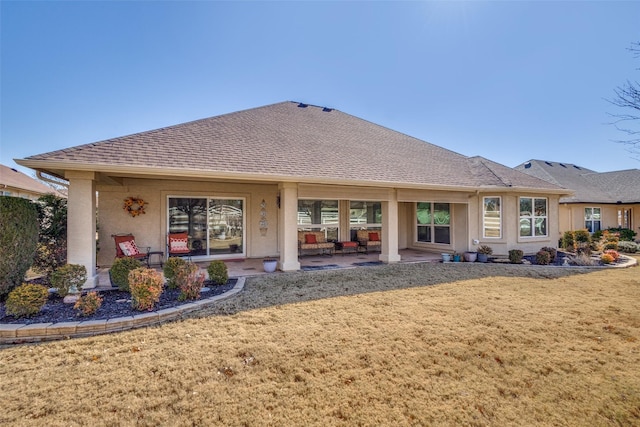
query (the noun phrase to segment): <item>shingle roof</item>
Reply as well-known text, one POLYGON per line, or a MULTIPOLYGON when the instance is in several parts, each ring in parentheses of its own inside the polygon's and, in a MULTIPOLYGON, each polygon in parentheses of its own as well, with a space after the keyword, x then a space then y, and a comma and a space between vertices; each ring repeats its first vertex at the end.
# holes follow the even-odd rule
POLYGON ((509 187, 498 177, 503 176, 516 186, 542 189, 559 190, 555 185, 510 171, 506 167, 490 162, 498 174, 489 173, 487 162, 479 161, 336 110, 291 102, 284 102, 93 143, 33 156, 18 162, 27 166, 41 168, 49 164, 63 165, 68 169, 90 166, 95 171, 108 171, 123 167, 151 173, 154 169, 169 171, 177 176, 193 171, 210 176, 218 174, 276 180, 288 177, 304 182, 325 182, 348 181, 371 184, 388 183, 431 186, 496 187, 509 187))
POLYGON ((4 186, 17 189, 36 194, 46 194, 51 193, 59 195, 57 191, 37 180, 36 180, 17 170, 0 164, 0 187, 4 187, 4 186))
POLYGON ((575 203, 640 203, 640 170, 634 169, 601 173, 572 164, 538 160, 531 160, 513 168, 525 173, 548 181, 574 191, 573 196, 560 198, 560 202, 575 203))

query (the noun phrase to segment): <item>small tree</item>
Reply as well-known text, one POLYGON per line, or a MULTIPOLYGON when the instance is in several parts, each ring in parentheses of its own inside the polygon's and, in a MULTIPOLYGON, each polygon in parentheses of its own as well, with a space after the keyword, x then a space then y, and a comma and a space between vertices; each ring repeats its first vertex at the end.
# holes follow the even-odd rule
POLYGON ((28 270, 32 266, 38 240, 38 230, 37 209, 31 201, 16 197, 0 196, 0 298, 7 294, 15 287, 22 283, 28 270))
MULTIPOLYGON (((617 129, 627 134, 630 139, 616 141, 630 146, 629 152, 640 160, 640 128, 634 129, 634 125, 640 124, 640 82, 627 80, 624 84, 618 87, 614 90, 615 96, 610 102, 614 105, 623 109, 624 113, 614 114, 610 114, 616 119, 613 123, 617 129)), ((633 43, 628 50, 632 53, 635 58, 640 58, 640 42, 633 43)))
POLYGON ((40 227, 37 252, 34 263, 34 266, 43 272, 49 275, 57 268, 66 264, 67 260, 67 200, 52 194, 47 194, 40 197, 36 204, 38 211, 38 219, 40 227))
POLYGON ((64 297, 70 293, 79 293, 87 278, 86 266, 73 264, 66 264, 66 265, 55 270, 51 275, 51 279, 50 279, 52 287, 55 288, 60 296, 64 297))

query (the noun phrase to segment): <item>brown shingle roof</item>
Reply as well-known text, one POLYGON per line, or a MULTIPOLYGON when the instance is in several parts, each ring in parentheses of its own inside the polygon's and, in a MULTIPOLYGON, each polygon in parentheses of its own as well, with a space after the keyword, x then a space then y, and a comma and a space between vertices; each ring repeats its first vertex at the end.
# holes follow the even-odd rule
POLYGON ((30 177, 23 173, 15 169, 0 164, 0 187, 12 188, 36 194, 47 194, 52 193, 58 195, 60 195, 57 191, 50 187, 35 179, 30 177))
POLYGON ((562 197, 560 201, 566 203, 640 203, 640 170, 636 169, 601 173, 573 164, 539 160, 531 160, 516 167, 515 169, 574 191, 573 195, 569 197, 562 197))
MULTIPOLYGON (((228 173, 248 177, 254 175, 263 179, 289 177, 309 182, 357 181, 361 183, 390 183, 432 186, 457 186, 472 187, 485 186, 508 187, 503 180, 479 170, 477 161, 457 153, 336 110, 290 102, 289 101, 214 117, 28 157, 25 164, 41 161, 64 164, 69 170, 75 165, 91 165, 94 171, 108 171, 116 167, 135 168, 139 170, 172 169, 177 176, 186 171, 196 171, 211 175, 228 173)), ((546 182, 522 176, 517 172, 491 162, 510 182, 527 187, 558 189, 546 182)))

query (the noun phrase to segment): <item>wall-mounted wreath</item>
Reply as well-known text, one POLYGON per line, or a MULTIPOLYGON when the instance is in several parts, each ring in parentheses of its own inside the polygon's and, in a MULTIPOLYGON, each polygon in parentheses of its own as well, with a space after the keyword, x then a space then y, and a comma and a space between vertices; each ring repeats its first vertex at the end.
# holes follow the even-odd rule
POLYGON ((123 209, 129 213, 133 217, 146 213, 144 206, 148 203, 143 200, 144 199, 132 197, 127 197, 124 201, 123 209))

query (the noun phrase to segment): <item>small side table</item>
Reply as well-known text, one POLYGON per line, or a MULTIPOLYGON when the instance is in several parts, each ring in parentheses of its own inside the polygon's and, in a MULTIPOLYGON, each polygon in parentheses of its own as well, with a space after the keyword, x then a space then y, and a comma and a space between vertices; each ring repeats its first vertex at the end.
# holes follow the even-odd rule
POLYGON ((152 264, 151 260, 154 255, 158 257, 160 268, 161 266, 162 269, 163 265, 164 252, 160 251, 150 251, 149 253, 148 251, 147 265, 150 269, 152 264))
POLYGON ((358 242, 346 241, 344 242, 336 242, 336 248, 340 250, 341 250, 343 256, 347 253, 357 253, 358 251, 358 242))

